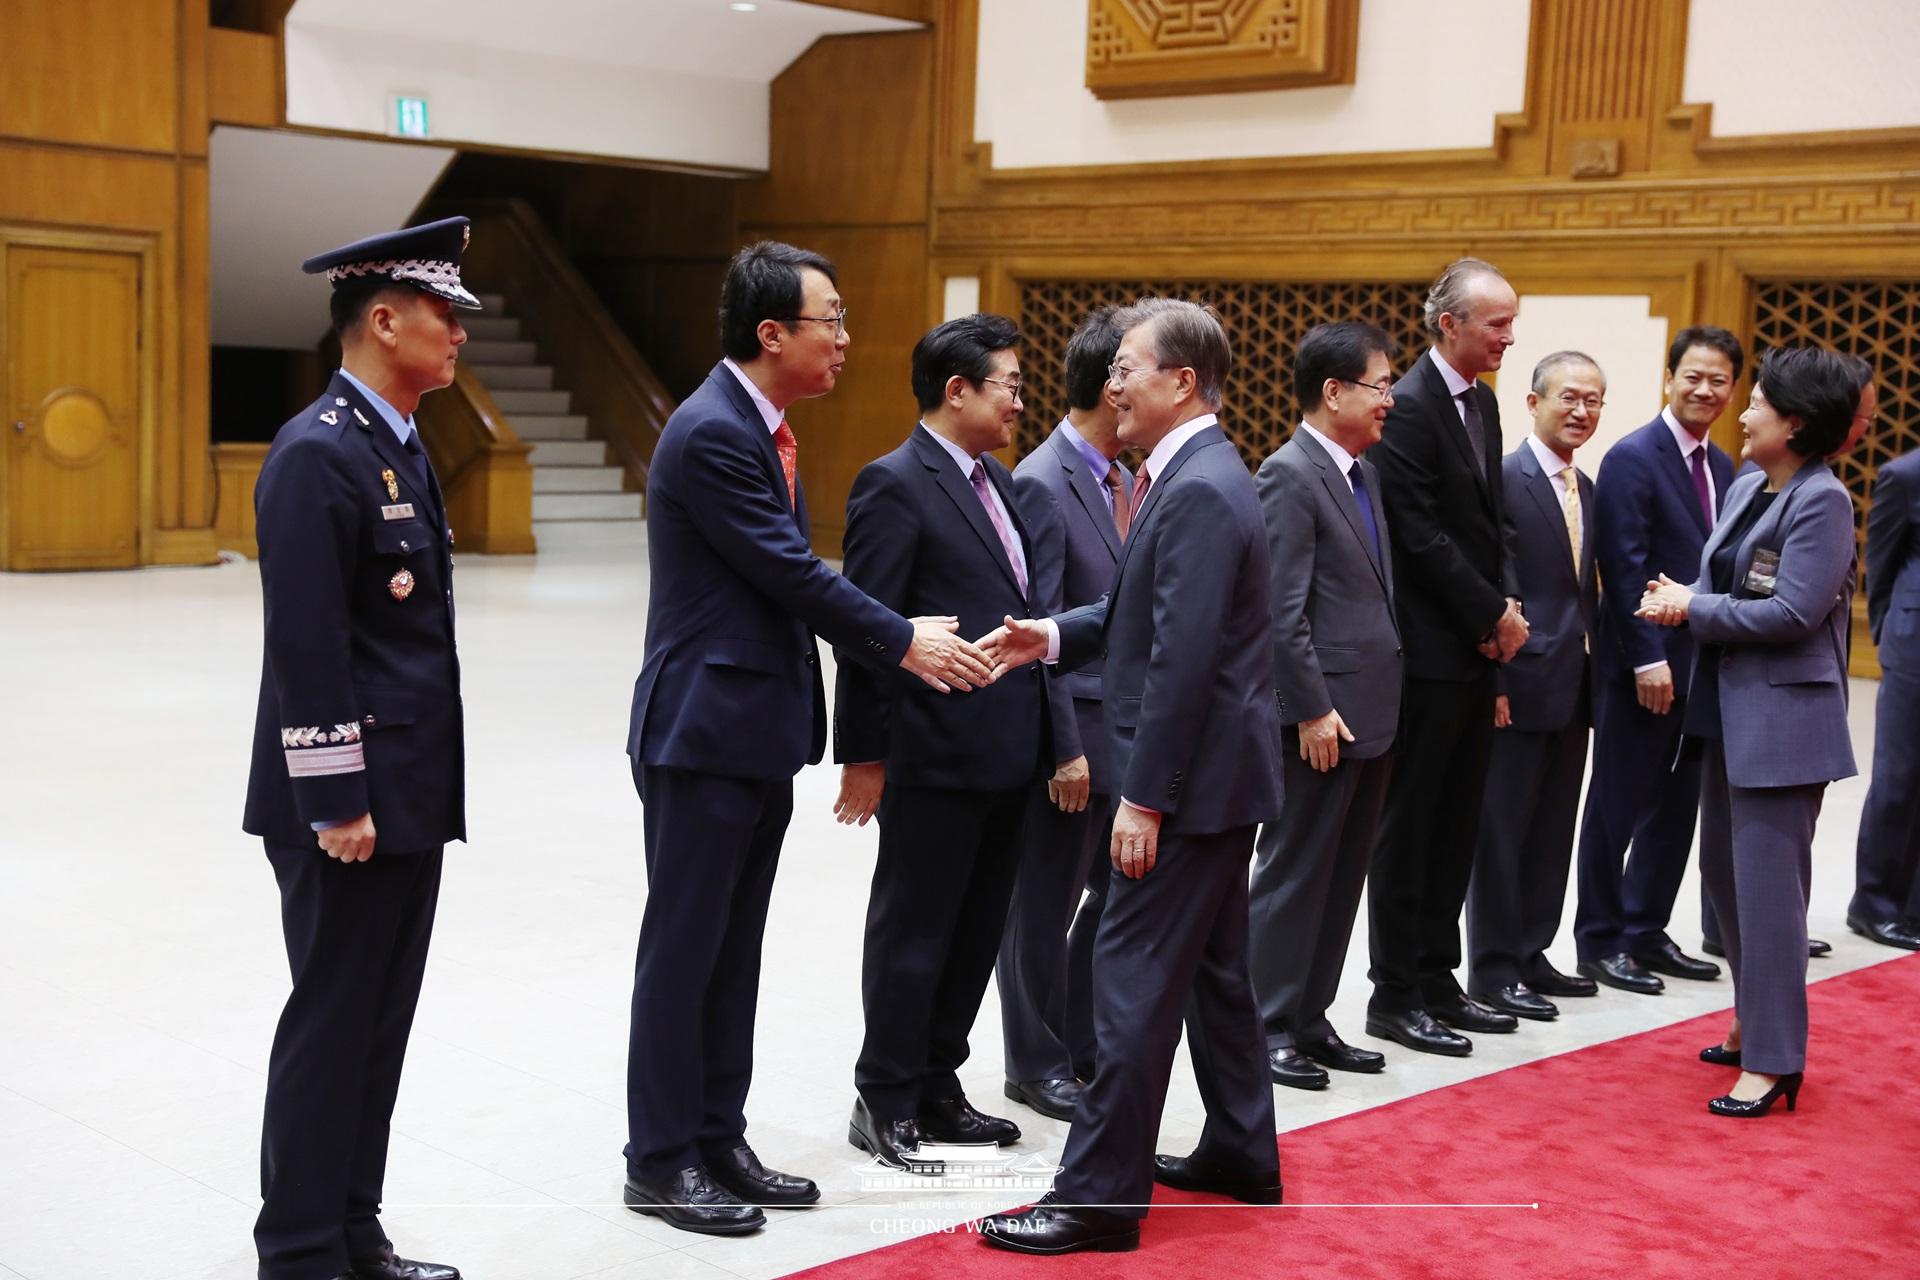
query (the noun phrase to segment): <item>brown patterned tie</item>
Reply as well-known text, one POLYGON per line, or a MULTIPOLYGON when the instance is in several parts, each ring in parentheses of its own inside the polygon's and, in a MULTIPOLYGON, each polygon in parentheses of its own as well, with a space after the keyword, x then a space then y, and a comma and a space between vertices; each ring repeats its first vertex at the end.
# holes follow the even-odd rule
POLYGON ((1132 510, 1126 491, 1123 473, 1117 462, 1111 462, 1105 481, 1111 496, 1112 515, 1120 538, 1124 542, 1130 529, 1132 510))

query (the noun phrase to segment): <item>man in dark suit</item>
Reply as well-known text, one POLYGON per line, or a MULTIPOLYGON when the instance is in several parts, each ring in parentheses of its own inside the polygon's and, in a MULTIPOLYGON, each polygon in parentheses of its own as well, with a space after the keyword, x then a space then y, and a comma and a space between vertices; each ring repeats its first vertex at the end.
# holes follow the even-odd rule
MULTIPOLYGON (((1011 908, 996 968, 1002 1013, 1006 1096, 1055 1119, 1071 1120, 1083 1082, 1094 1075, 1094 1048, 1089 997, 1092 944, 1110 876, 1105 856, 1113 809, 1114 762, 1103 724, 1102 658, 1075 669, 1050 668, 1046 677, 1058 765, 1044 787, 1033 789, 1011 908)), ((1115 461, 1124 446, 1118 436, 1117 396, 1107 377, 1121 338, 1112 323, 1113 307, 1094 310, 1071 338, 1065 354, 1068 414, 1014 472, 1014 493, 1029 534, 1035 607, 1049 615, 1097 601, 1110 587, 1131 513, 1132 476, 1115 461)))
POLYGON ((390 1122, 432 932, 445 842, 465 839, 463 721, 454 633, 451 543, 442 495, 412 418, 422 396, 451 382, 465 331, 453 309, 480 306, 458 278, 468 219, 452 218, 346 245, 303 264, 333 282, 331 314, 343 361, 323 396, 279 429, 254 492, 265 623, 262 672, 243 828, 262 838, 280 890, 282 925, 293 985, 276 1031, 268 1069, 261 1157, 262 1207, 254 1231, 262 1280, 459 1280, 457 1269, 397 1257, 379 1222, 390 1122))
POLYGON ((1597 620, 1599 588, 1594 554, 1592 481, 1575 467, 1574 454, 1598 429, 1606 388, 1605 375, 1591 358, 1573 350, 1546 355, 1534 368, 1527 400, 1534 430, 1502 463, 1507 549, 1531 626, 1527 641, 1498 675, 1494 740, 1483 808, 1484 814, 1467 902, 1471 995, 1487 1005, 1522 1018, 1547 1021, 1559 1015, 1548 996, 1593 996, 1596 983, 1559 972, 1543 954, 1560 928, 1592 718, 1590 655, 1597 620))
MULTIPOLYGON (((1909 454, 1883 463, 1875 477, 1866 542, 1867 613, 1883 671, 1877 697, 1872 776, 1856 840, 1856 888, 1848 909, 1848 927, 1876 943, 1920 951, 1920 454, 1909 454)), ((1871 422, 1875 393, 1870 383, 1863 393, 1862 411, 1871 422)))
POLYGON ((936 688, 963 691, 989 678, 977 650, 954 635, 954 618, 904 618, 827 568, 812 552, 787 405, 832 391, 849 344, 832 265, 819 255, 768 241, 742 250, 729 266, 721 301, 722 361, 669 419, 656 446, 648 481, 649 604, 645 660, 636 684, 627 749, 642 802, 649 890, 637 951, 629 1056, 626 1204, 685 1230, 736 1235, 765 1225, 760 1205, 799 1206, 819 1198, 812 1181, 766 1169, 744 1137, 764 921, 798 770, 823 756, 827 723, 815 632, 852 659, 909 672, 936 688))
MULTIPOLYGON (((900 1169, 924 1137, 947 1143, 1013 1143, 1020 1135, 1015 1123, 979 1112, 965 1098, 956 1072, 969 1055, 968 1037, 999 949, 1032 790, 1066 755, 1053 743, 1045 682, 1038 667, 1018 672, 963 700, 944 698, 896 672, 868 672, 847 653, 839 663, 834 719, 834 757, 843 765, 836 817, 862 824, 877 813, 881 831, 865 929, 862 978, 865 1035, 854 1072, 858 1095, 848 1133, 853 1144, 900 1169)), ((848 497, 843 569, 849 580, 898 611, 956 616, 965 634, 984 634, 1002 616, 1028 616, 1032 594, 1031 551, 1005 466, 989 454, 1010 444, 1022 403, 1016 327, 1004 317, 979 313, 950 321, 925 334, 912 353, 912 384, 922 419, 903 444, 861 470, 848 497)))
POLYGON ((1711 426, 1727 406, 1744 361, 1739 339, 1725 329, 1703 326, 1681 330, 1669 348, 1664 391, 1668 401, 1658 418, 1613 444, 1600 464, 1595 485, 1595 541, 1602 582, 1628 585, 1603 599, 1596 654, 1594 762, 1579 836, 1575 933, 1579 974, 1618 989, 1652 995, 1664 989, 1660 975, 1707 980, 1719 976, 1719 966, 1684 953, 1665 932, 1691 848, 1699 802, 1700 758, 1679 746, 1695 646, 1686 628, 1662 628, 1634 615, 1639 602, 1631 588, 1665 575, 1690 582, 1733 476, 1732 460, 1708 438, 1711 426))
POLYGON ((1283 729, 1285 805, 1279 820, 1262 827, 1252 876, 1250 952, 1274 1081, 1297 1088, 1320 1089, 1329 1084, 1328 1070, 1381 1071, 1385 1055, 1344 1043, 1327 1018, 1347 952, 1389 779, 1403 682, 1401 640, 1393 609, 1393 573, 1378 475, 1362 455, 1379 441, 1391 403, 1391 340, 1373 325, 1339 323, 1312 328, 1300 341, 1294 361, 1294 386, 1305 420, 1255 476, 1269 539, 1275 687, 1283 729))
POLYGON ((1107 720, 1114 747, 1117 807, 1108 853, 1115 871, 1093 958, 1097 1072, 1081 1098, 1053 1191, 1026 1212, 990 1216, 981 1224, 987 1244, 1040 1254, 1134 1249, 1153 1182, 1273 1205, 1281 1198, 1271 1090, 1247 961, 1247 864, 1257 826, 1280 812, 1280 729, 1272 691, 1267 539, 1257 496, 1238 453, 1218 426, 1219 393, 1231 361, 1227 338, 1210 310, 1181 300, 1149 299, 1121 313, 1116 322, 1125 332, 1113 369, 1126 442, 1149 452, 1136 478, 1134 519, 1111 590, 1104 600, 1038 624, 1011 618, 982 644, 1007 668, 1044 656, 1073 667, 1104 649, 1107 720), (1188 1157, 1152 1157, 1183 1012, 1207 1122, 1197 1149, 1188 1157))
POLYGON ((1497 401, 1478 376, 1498 369, 1511 337, 1518 297, 1490 263, 1467 257, 1447 267, 1425 301, 1424 323, 1434 345, 1396 384, 1381 443, 1372 450, 1389 521, 1407 678, 1394 771, 1373 856, 1369 894, 1372 992, 1366 1030, 1419 1051, 1464 1057, 1472 1042, 1454 1031, 1511 1032, 1517 1021, 1466 996, 1453 974, 1461 959, 1458 923, 1470 875, 1493 732, 1496 665, 1509 660, 1528 636, 1502 534, 1503 493, 1495 468, 1502 447, 1497 401))

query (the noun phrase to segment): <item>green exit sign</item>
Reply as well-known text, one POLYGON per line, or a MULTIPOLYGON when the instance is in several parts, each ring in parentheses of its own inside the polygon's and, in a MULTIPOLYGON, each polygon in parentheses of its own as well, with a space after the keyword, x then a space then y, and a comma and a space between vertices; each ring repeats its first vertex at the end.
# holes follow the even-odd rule
POLYGON ((423 96, 419 97, 396 95, 392 99, 391 127, 393 134, 403 137, 426 138, 430 136, 428 99, 423 96))

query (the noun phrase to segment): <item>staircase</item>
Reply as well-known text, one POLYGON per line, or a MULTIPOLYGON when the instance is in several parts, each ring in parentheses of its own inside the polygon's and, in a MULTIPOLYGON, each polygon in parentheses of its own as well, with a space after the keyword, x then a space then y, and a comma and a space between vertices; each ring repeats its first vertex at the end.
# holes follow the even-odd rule
POLYGON ((634 545, 644 537, 643 494, 625 491, 625 469, 609 463, 605 439, 592 437, 588 416, 572 412, 572 392, 556 385, 554 368, 540 361, 536 342, 524 334, 521 321, 509 313, 508 300, 501 294, 479 294, 484 311, 461 316, 469 337, 461 352, 461 362, 478 378, 521 440, 534 447, 528 459, 533 469, 532 524, 540 550, 634 545))

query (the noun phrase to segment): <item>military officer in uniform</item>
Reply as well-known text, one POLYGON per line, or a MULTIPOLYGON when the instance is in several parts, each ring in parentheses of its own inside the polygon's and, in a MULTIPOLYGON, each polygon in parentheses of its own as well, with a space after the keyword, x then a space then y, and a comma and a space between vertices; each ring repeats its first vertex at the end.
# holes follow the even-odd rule
POLYGON ((451 580, 452 531, 412 416, 423 394, 450 384, 465 331, 453 308, 479 308, 458 277, 468 220, 452 218, 350 244, 306 261, 303 271, 327 274, 343 363, 322 396, 280 428, 258 478, 255 501, 265 623, 263 667, 244 829, 262 838, 279 887, 292 990, 278 1024, 269 1063, 262 1145, 262 1209, 254 1231, 262 1280, 459 1280, 457 1269, 399 1258, 378 1222, 390 1122, 433 924, 445 842, 465 838, 462 727, 451 580))

